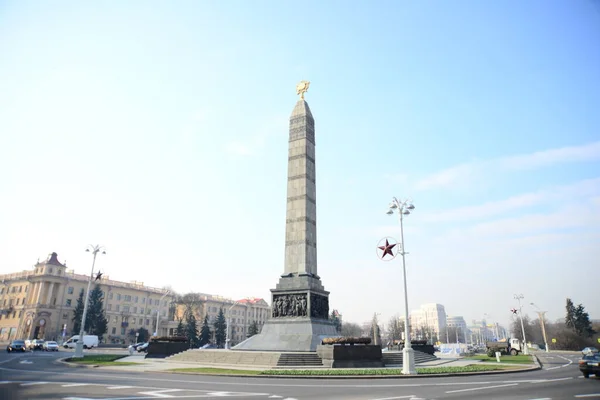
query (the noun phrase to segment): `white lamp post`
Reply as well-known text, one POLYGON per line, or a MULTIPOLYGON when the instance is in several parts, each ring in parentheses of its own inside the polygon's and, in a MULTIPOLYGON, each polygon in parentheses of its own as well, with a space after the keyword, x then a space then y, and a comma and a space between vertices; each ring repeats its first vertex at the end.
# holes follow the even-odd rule
POLYGON ((157 312, 156 326, 154 334, 155 337, 159 336, 158 335, 159 324, 160 314, 160 308, 163 300, 170 292, 171 291, 167 290, 160 299, 159 302, 157 312))
POLYGON ((83 358, 83 348, 84 344, 83 339, 85 326, 85 322, 87 313, 89 297, 91 285, 93 279, 95 263, 98 252, 101 252, 102 254, 106 254, 106 252, 102 246, 96 245, 97 246, 90 245, 86 250, 86 252, 92 252, 93 256, 93 260, 92 267, 90 275, 88 282, 87 291, 85 296, 84 305, 80 330, 79 337, 78 342, 77 340, 74 356, 76 358, 83 358))
POLYGON ((523 338, 524 345, 523 354, 527 355, 529 354, 528 350, 526 337, 523 320, 522 311, 521 299, 525 298, 522 294, 516 295, 515 293, 514 297, 519 303, 519 313, 522 330, 523 338))
POLYGON ((403 219, 405 215, 410 215, 411 211, 415 208, 411 201, 407 200, 399 201, 395 196, 389 206, 388 215, 393 215, 395 210, 399 216, 401 235, 401 247, 402 263, 404 283, 405 311, 405 340, 403 352, 403 363, 402 374, 410 375, 411 374, 417 374, 415 363, 414 353, 410 339, 409 318, 409 313, 407 289, 406 269, 405 254, 406 256, 403 228, 403 219))
POLYGON ((533 303, 529 303, 537 309, 536 312, 537 312, 540 319, 543 337, 545 345, 545 351, 549 353, 549 349, 545 328, 545 317, 546 311, 541 311, 538 306, 533 303))

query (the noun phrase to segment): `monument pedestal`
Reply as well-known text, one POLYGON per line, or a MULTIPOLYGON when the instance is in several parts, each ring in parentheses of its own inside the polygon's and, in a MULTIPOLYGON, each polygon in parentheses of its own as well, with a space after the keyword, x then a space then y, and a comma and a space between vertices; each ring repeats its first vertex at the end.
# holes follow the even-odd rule
POLYGON ((234 347, 233 350, 240 350, 314 352, 325 337, 339 336, 334 324, 328 320, 329 309, 328 298, 329 292, 325 291, 318 277, 304 275, 300 276, 291 274, 280 278, 279 284, 272 291, 272 306, 271 317, 264 325, 260 334, 252 336, 234 347))

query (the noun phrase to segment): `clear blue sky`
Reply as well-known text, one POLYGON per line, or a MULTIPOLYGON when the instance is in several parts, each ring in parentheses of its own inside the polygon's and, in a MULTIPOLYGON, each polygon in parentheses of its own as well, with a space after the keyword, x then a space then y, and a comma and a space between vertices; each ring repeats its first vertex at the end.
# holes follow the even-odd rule
POLYGON ((361 323, 378 311, 384 321, 404 310, 400 259, 385 264, 376 258, 375 245, 383 236, 399 236, 399 225, 384 213, 392 196, 413 198, 417 208, 405 223, 410 309, 431 301, 444 304, 449 315, 463 315, 468 322, 484 315, 506 324, 515 292, 525 295, 525 311, 533 316, 530 301, 549 311, 550 320, 563 317, 566 296, 585 306, 593 318, 600 318, 597 290, 587 290, 584 282, 597 276, 600 253, 600 2, 591 0, 545 1, 454 1, 300 2, 256 1, 0 2, 0 236, 1 272, 21 271, 53 251, 79 272, 86 273, 92 261, 83 250, 88 243, 106 245, 109 254, 97 263, 110 278, 235 297, 257 296, 268 299, 283 269, 287 159, 288 118, 296 101, 295 84, 303 78, 312 82, 307 98, 316 121, 319 274, 330 294, 330 303, 348 320, 361 323))

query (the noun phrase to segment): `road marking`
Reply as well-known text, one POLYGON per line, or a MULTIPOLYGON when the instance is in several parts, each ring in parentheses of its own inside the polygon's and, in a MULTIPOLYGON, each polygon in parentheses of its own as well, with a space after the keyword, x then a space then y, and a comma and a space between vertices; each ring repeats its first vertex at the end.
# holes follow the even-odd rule
POLYGON ((600 393, 595 393, 597 394, 588 394, 576 395, 573 397, 580 398, 587 398, 596 397, 600 397, 600 393))
POLYGON ((281 396, 276 395, 273 395, 269 396, 269 398, 284 398, 281 396))
POLYGON ((63 387, 72 387, 85 386, 89 385, 86 383, 74 383, 70 384, 66 384, 60 385, 63 387))
POLYGON ((138 394, 153 396, 159 398, 171 398, 176 397, 163 393, 170 393, 184 391, 181 389, 164 389, 166 390, 152 391, 142 392, 138 392, 138 394))
POLYGON ((18 363, 22 364, 33 364, 33 362, 28 360, 23 360, 18 363))
POLYGON ((372 400, 386 400, 403 399, 413 399, 414 397, 414 395, 408 395, 408 396, 390 397, 385 398, 371 399, 372 400))
POLYGON ((512 383, 514 384, 498 385, 490 386, 475 388, 462 389, 458 390, 448 391, 445 392, 446 394, 470 391, 481 390, 497 388, 502 387, 515 386, 520 385, 517 383, 512 383))
POLYGON ((21 383, 20 386, 26 386, 41 385, 48 384, 48 382, 28 382, 26 383, 21 383))
POLYGON ((132 388, 132 386, 113 386, 109 387, 107 387, 105 388, 111 390, 120 389, 125 389, 132 388))
POLYGON ((550 398, 538 398, 536 399, 528 399, 531 400, 553 400, 550 398))
POLYGON ((96 400, 94 399, 89 398, 73 397, 66 397, 68 398, 63 398, 63 400, 96 400))

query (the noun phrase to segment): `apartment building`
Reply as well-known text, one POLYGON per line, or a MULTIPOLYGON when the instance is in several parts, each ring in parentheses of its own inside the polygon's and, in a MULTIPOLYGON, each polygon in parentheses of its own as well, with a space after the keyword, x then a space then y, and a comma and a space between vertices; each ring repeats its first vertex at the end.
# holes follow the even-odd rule
MULTIPOLYGON (((40 338, 48 340, 62 340, 80 332, 73 332, 73 320, 74 312, 80 292, 87 290, 89 275, 76 274, 73 270, 67 270, 66 264, 59 262, 57 253, 52 253, 46 260, 35 264, 32 269, 16 273, 0 275, 0 341, 6 341, 17 338, 29 339, 40 338)), ((108 322, 108 330, 102 339, 105 342, 126 343, 132 340, 130 332, 143 328, 147 329, 151 334, 156 331, 157 318, 159 323, 158 330, 159 335, 167 333, 167 323, 170 318, 169 311, 173 299, 162 289, 149 287, 140 282, 124 282, 112 280, 105 276, 92 283, 92 288, 98 283, 103 293, 105 312, 108 322)))
POLYGON ((412 338, 427 339, 437 341, 441 332, 445 332, 447 316, 443 305, 436 303, 422 304, 419 309, 412 311, 409 316, 409 320, 412 338))
MULTIPOLYGON (((251 324, 256 321, 260 330, 269 317, 270 313, 270 307, 264 299, 260 298, 248 298, 239 300, 235 300, 216 295, 204 294, 199 294, 198 301, 194 303, 193 312, 195 317, 198 322, 198 329, 200 329, 205 317, 208 316, 208 320, 211 331, 211 340, 214 340, 214 324, 221 308, 222 308, 226 318, 229 318, 230 332, 230 346, 234 346, 247 338, 248 329, 251 324)), ((180 319, 184 320, 186 308, 186 304, 179 304, 176 309, 174 321, 169 322, 168 327, 168 334, 173 335, 180 319)))

